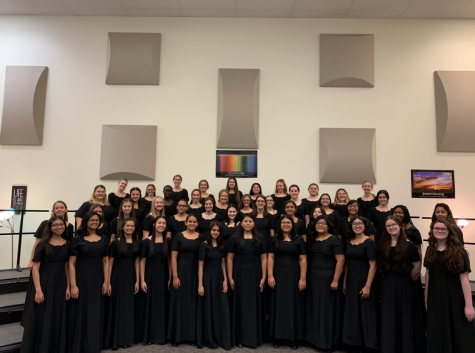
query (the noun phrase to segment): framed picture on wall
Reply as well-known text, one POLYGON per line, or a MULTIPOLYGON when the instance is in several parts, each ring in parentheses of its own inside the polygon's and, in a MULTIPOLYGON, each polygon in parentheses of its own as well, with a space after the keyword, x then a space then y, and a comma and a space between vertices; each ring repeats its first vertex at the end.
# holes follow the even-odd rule
POLYGON ((412 198, 455 198, 455 189, 454 170, 411 170, 411 180, 412 198))
POLYGON ((240 178, 257 178, 257 151, 247 151, 243 150, 239 151, 233 150, 216 150, 216 178, 227 178, 231 177, 240 178))

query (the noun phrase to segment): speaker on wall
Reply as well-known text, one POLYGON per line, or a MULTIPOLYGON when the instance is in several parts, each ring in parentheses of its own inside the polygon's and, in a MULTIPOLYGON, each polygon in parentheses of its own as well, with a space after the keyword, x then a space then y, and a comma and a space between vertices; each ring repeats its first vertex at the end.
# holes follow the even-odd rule
POLYGON ((320 34, 320 87, 374 87, 374 35, 370 34, 320 34))
POLYGON ((4 98, 3 112, 0 139, 0 144, 5 145, 42 145, 43 137, 44 116, 48 68, 45 66, 6 66, 4 98))
POLYGON ((331 183, 337 183, 360 184, 365 180, 370 180, 376 183, 376 129, 370 128, 320 128, 319 157, 319 164, 320 182, 331 183))
POLYGON ((102 132, 102 136, 100 166, 100 179, 109 180, 116 180, 122 177, 133 180, 155 180, 156 156, 157 134, 157 126, 143 125, 103 125, 102 132), (127 143, 127 141, 133 141, 133 143, 127 143))
POLYGON ((160 71, 161 33, 108 33, 107 67, 106 72, 106 84, 111 85, 159 85, 160 71))
POLYGON ((260 73, 260 69, 219 69, 218 74, 218 110, 217 133, 217 148, 236 148, 253 149, 258 148, 259 122, 259 93, 260 73))
POLYGON ((475 71, 434 71, 435 91, 436 115, 437 140, 437 151, 442 152, 475 152, 475 71))

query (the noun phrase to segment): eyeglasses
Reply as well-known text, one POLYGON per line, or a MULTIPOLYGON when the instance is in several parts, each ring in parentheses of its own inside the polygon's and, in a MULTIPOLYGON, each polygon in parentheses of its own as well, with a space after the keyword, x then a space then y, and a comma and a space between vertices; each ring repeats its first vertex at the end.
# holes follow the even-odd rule
POLYGON ((359 206, 356 204, 352 204, 347 207, 349 208, 356 208, 359 206))
POLYGON ((448 228, 442 228, 434 227, 433 230, 439 232, 443 232, 448 231, 448 228))
POLYGON ((266 201, 262 200, 258 200, 254 202, 258 203, 263 203, 266 201))
POLYGON ((50 227, 55 228, 63 228, 66 226, 63 224, 52 224, 52 226, 50 227))
POLYGON ((390 225, 386 225, 387 230, 388 229, 400 227, 396 224, 392 224, 390 225))
POLYGON ((328 224, 325 222, 318 222, 317 221, 316 226, 325 226, 328 224))
POLYGON ((364 225, 364 223, 362 222, 353 222, 352 225, 356 227, 359 227, 364 225))
POLYGON ((281 222, 281 225, 292 225, 292 222, 281 222))
POLYGON ((330 201, 330 199, 326 198, 320 198, 320 201, 330 201))

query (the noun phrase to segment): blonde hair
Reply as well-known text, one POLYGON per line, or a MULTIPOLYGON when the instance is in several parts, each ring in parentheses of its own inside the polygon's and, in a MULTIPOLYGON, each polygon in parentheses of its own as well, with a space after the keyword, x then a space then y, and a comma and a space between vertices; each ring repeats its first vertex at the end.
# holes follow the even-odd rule
POLYGON ((280 179, 276 181, 276 184, 275 193, 278 193, 277 186, 278 183, 282 183, 284 187, 284 193, 287 194, 288 194, 287 186, 284 180, 285 179, 280 179))
POLYGON ((155 207, 156 198, 157 199, 161 199, 163 203, 163 198, 160 196, 155 196, 152 202, 151 213, 154 219, 158 216, 165 216, 165 207, 163 207, 159 214, 155 207))
POLYGON ((334 202, 333 204, 335 205, 339 203, 338 195, 339 191, 344 191, 346 195, 345 202, 346 203, 348 203, 350 200, 350 198, 347 191, 343 188, 339 188, 336 192, 334 200, 334 202))
POLYGON ((97 185, 94 189, 93 193, 89 199, 88 202, 92 204, 93 203, 99 203, 95 198, 94 194, 97 189, 100 188, 104 189, 105 193, 104 199, 103 204, 104 202, 104 206, 108 206, 110 205, 106 194, 106 187, 103 185, 97 185))
MULTIPOLYGON (((373 182, 369 180, 365 180, 362 184, 362 189, 365 183, 370 183, 372 188, 374 188, 374 184, 373 182)), ((372 193, 370 194, 374 197, 376 197, 376 195, 372 193)))
POLYGON ((64 222, 68 222, 68 212, 67 214, 68 208, 65 202, 61 200, 59 200, 55 202, 54 203, 52 207, 51 214, 51 218, 55 216, 54 211, 55 205, 59 203, 63 204, 66 209, 66 211, 63 218, 66 221, 64 222))

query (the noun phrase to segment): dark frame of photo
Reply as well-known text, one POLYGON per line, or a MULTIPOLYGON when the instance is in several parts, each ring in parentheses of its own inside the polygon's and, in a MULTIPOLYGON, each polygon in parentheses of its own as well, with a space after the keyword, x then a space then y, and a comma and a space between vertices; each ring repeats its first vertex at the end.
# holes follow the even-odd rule
POLYGON ((455 199, 455 185, 454 170, 435 170, 413 169, 411 172, 411 186, 412 198, 440 198, 445 199, 450 198, 455 199))

